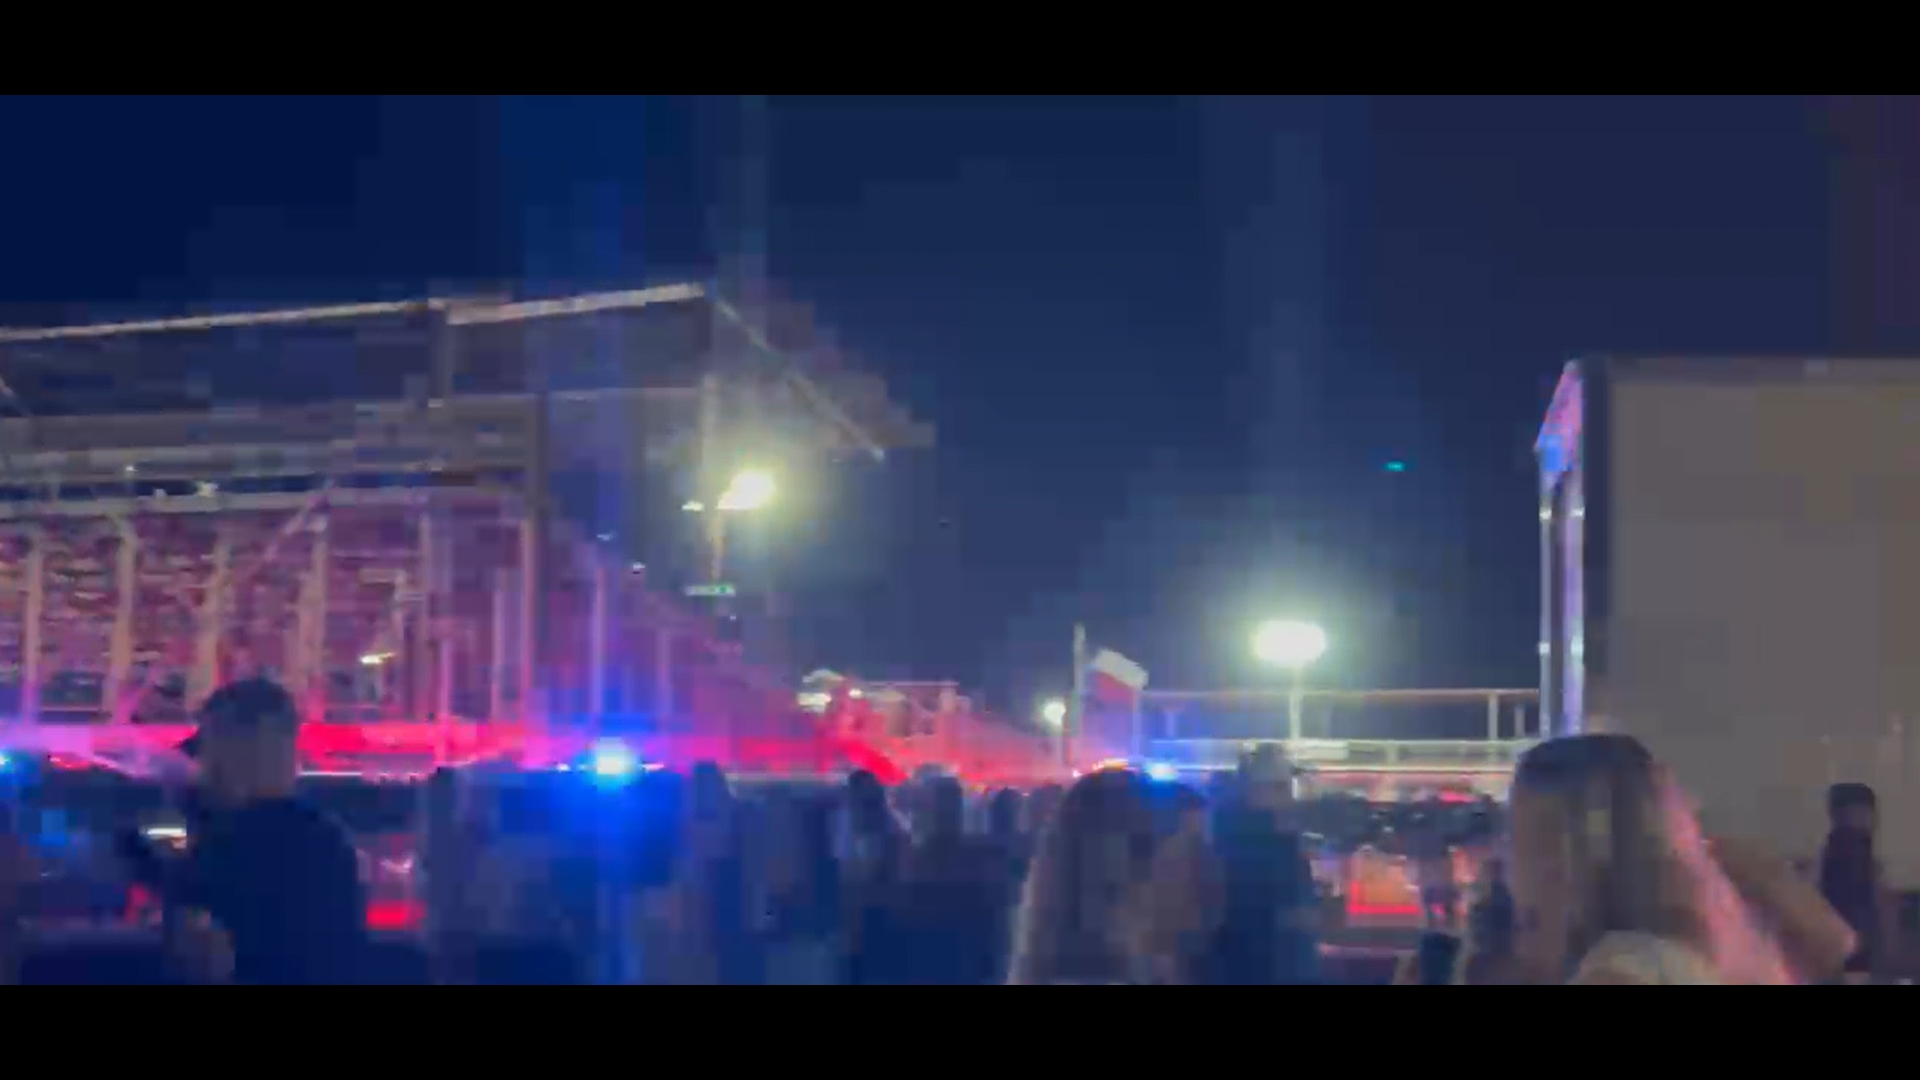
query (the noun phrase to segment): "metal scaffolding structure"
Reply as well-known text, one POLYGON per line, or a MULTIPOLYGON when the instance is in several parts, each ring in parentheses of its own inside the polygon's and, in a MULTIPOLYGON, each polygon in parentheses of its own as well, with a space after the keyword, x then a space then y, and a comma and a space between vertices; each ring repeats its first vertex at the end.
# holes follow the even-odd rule
MULTIPOLYGON (((17 741, 24 729, 50 745, 135 744, 173 737, 199 699, 225 679, 260 672, 294 689, 312 726, 385 731, 378 744, 439 760, 488 752, 489 731, 526 751, 534 738, 571 744, 612 726, 664 738, 802 737, 808 722, 784 687, 715 639, 707 622, 649 584, 645 570, 554 504, 556 473, 680 468, 707 484, 726 441, 708 431, 692 457, 678 450, 701 416, 726 415, 734 394, 780 402, 779 439, 873 454, 926 441, 925 430, 867 392, 836 393, 858 376, 810 377, 705 285, 680 286, 529 301, 433 300, 0 331, 0 398, 16 415, 0 421, 0 717, 17 741)), ((336 750, 358 742, 318 738, 336 750)))

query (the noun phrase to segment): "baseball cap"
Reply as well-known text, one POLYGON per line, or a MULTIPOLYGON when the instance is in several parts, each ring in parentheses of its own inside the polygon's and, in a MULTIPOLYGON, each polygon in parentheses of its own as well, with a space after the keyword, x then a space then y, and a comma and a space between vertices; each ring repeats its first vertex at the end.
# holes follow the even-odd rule
POLYGON ((291 695, 279 684, 264 678, 249 678, 226 684, 210 695, 199 709, 199 729, 178 747, 181 753, 191 758, 198 756, 203 748, 203 740, 212 726, 229 731, 254 730, 278 730, 290 733, 298 727, 298 712, 291 695))

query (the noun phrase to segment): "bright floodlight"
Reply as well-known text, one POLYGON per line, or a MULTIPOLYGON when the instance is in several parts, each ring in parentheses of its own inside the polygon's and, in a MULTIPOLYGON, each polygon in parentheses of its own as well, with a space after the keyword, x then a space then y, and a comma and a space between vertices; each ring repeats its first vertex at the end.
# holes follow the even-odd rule
POLYGON ((721 511, 738 512, 758 510, 769 504, 774 498, 776 486, 772 473, 757 469, 748 469, 736 474, 720 497, 718 505, 721 511))
POLYGON ((1053 699, 1045 702, 1040 708, 1040 717, 1049 726, 1058 727, 1063 724, 1067 714, 1067 704, 1063 700, 1053 699))
POLYGON ((1323 629, 1313 623, 1281 620, 1263 623, 1257 628, 1253 640, 1253 654, 1263 662, 1284 668, 1303 669, 1320 659, 1328 648, 1328 639, 1323 629))

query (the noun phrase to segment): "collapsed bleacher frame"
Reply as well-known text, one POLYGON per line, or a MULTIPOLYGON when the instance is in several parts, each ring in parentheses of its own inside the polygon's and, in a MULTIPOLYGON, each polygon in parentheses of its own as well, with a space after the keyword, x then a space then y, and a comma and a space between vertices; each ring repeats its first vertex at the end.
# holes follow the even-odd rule
POLYGON ((0 330, 0 498, 0 713, 13 729, 168 727, 222 679, 259 670, 288 682, 312 722, 375 721, 437 730, 435 757, 445 758, 478 727, 590 739, 609 725, 728 737, 765 725, 766 702, 794 695, 713 636, 704 618, 661 594, 615 545, 555 511, 552 482, 558 468, 677 469, 701 492, 726 468, 743 425, 787 450, 874 457, 932 440, 869 376, 819 365, 777 343, 705 283, 529 300, 433 299, 0 330), (251 354, 277 374, 232 379, 251 354), (689 652, 740 700, 690 670, 689 652))

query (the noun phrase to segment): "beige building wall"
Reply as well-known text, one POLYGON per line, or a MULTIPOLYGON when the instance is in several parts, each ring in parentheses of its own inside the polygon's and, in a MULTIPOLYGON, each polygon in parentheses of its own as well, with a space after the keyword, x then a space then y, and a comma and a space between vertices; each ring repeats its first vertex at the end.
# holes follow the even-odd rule
POLYGON ((1920 364, 1729 365, 1677 374, 1656 368, 1614 380, 1611 391, 1610 604, 1605 699, 1610 724, 1642 735, 1699 798, 1709 829, 1769 839, 1801 857, 1816 850, 1824 829, 1824 787, 1838 779, 1872 782, 1882 797, 1888 870, 1903 884, 1920 880, 1920 505, 1920 364))

